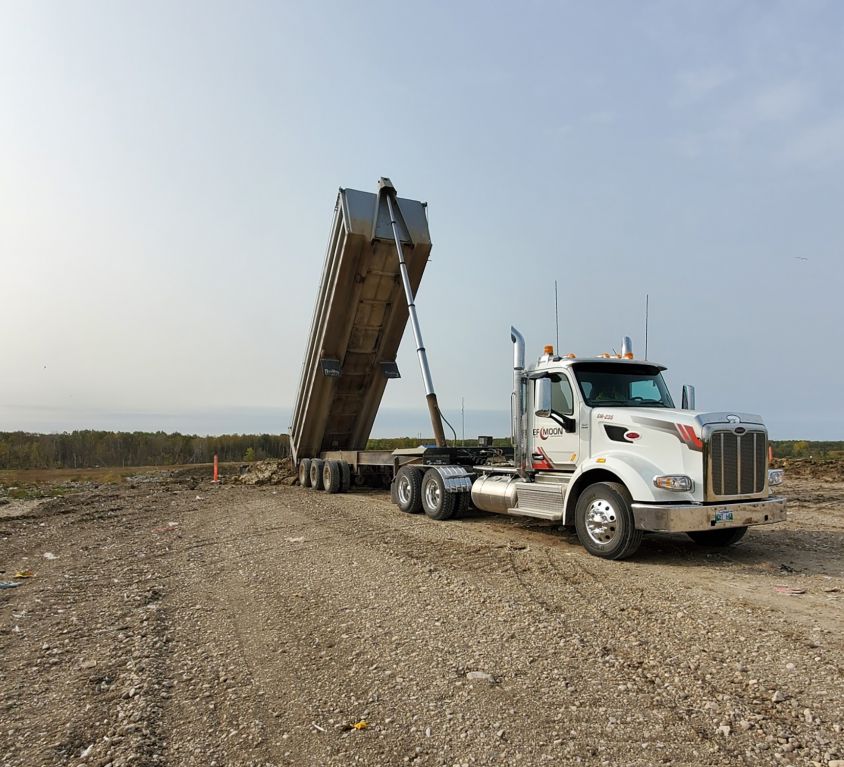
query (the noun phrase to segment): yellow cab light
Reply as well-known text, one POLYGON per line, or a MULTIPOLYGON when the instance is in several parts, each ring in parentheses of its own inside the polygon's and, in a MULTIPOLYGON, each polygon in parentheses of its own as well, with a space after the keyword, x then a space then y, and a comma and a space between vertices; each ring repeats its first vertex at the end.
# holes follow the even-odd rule
POLYGON ((544 354, 546 355, 553 356, 554 354, 554 349, 553 345, 545 345, 544 348, 544 354))
POLYGON ((623 355, 624 360, 625 359, 634 359, 634 356, 632 352, 629 352, 623 355))
POLYGON ((604 463, 606 462, 606 458, 597 458, 596 461, 598 463, 604 463))
POLYGON ((607 352, 605 352, 598 355, 598 358, 608 359, 612 356, 607 352))
POLYGON ((564 357, 567 359, 575 359, 576 357, 577 356, 573 353, 569 353, 564 357))

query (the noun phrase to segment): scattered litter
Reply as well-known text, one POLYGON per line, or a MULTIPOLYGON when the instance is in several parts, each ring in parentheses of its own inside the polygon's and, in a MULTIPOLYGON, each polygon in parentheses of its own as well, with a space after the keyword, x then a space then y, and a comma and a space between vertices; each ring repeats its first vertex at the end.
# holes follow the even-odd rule
POLYGON ((153 532, 174 532, 179 524, 178 522, 170 521, 166 525, 156 528, 154 528, 153 532))
POLYGON ((82 759, 86 759, 91 753, 93 749, 94 744, 90 744, 88 747, 83 750, 80 754, 80 758, 82 759))
POLYGON ((198 495, 197 495, 195 499, 196 500, 201 500, 203 499, 202 496, 198 495))
POLYGON ((10 589, 15 588, 23 584, 19 581, 0 581, 0 589, 10 589))
POLYGON ((299 543, 304 542, 305 539, 303 535, 302 537, 289 537, 285 538, 286 541, 292 543, 299 543))
POLYGON ((805 588, 792 587, 784 585, 778 585, 774 587, 775 591, 782 594, 794 596, 801 595, 807 593, 805 588))
POLYGON ((43 553, 43 557, 48 560, 54 560, 58 558, 53 552, 47 552, 43 553))
POLYGON ((325 728, 322 727, 314 722, 311 723, 314 728, 320 732, 326 732, 325 728))
POLYGON ((16 572, 14 578, 18 579, 35 577, 35 573, 28 569, 24 569, 26 570, 21 570, 16 572))
POLYGON ((369 725, 366 720, 361 720, 355 723, 351 726, 356 730, 363 730, 367 729, 369 725))
POLYGON ((490 674, 485 672, 479 671, 471 671, 466 674, 467 679, 475 681, 483 681, 487 682, 491 684, 495 683, 495 678, 490 674))

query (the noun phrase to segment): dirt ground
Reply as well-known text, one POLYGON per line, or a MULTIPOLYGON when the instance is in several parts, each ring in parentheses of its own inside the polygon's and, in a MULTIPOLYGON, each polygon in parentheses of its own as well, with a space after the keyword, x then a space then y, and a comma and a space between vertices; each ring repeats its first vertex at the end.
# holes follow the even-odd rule
POLYGON ((682 536, 649 536, 634 559, 619 563, 590 558, 571 536, 548 524, 482 514, 444 524, 397 511, 383 491, 330 496, 287 485, 214 485, 186 474, 131 478, 128 484, 96 487, 47 501, 14 501, 0 507, 0 580, 21 585, 0 592, 0 766, 44 765, 500 765, 844 765, 844 619, 844 482, 793 478, 784 486, 791 503, 788 523, 752 530, 738 546, 724 550, 699 548, 682 536), (35 577, 13 579, 28 569, 35 577))

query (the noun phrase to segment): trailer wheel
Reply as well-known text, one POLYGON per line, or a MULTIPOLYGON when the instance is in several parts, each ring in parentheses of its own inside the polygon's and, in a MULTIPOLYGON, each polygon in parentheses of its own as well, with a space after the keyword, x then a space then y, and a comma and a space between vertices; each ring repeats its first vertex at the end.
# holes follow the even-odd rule
POLYGON ((320 459, 311 459, 310 476, 311 487, 316 490, 324 490, 323 479, 323 467, 324 461, 320 459))
POLYGON ((346 461, 342 460, 339 461, 340 467, 341 483, 340 492, 345 493, 349 491, 351 486, 351 465, 346 461))
POLYGON ((445 486, 442 476, 434 467, 426 471, 422 480, 422 504, 424 512, 431 518, 437 520, 447 520, 453 518, 457 505, 457 494, 446 492, 445 486))
POLYGON ((717 547, 725 547, 736 543, 744 536, 748 528, 745 526, 716 530, 698 531, 686 533, 698 545, 717 547))
POLYGON ((617 560, 631 556, 639 547, 643 535, 642 531, 636 529, 631 506, 632 500, 625 486, 619 483, 609 482, 600 482, 587 487, 578 499, 575 514, 576 529, 579 541, 590 554, 603 558, 617 560))
POLYGON ((310 472, 311 460, 306 458, 300 461, 298 469, 298 479, 300 486, 307 488, 311 487, 310 472))
POLYGON ((341 488, 341 472, 339 462, 335 460, 329 460, 324 462, 322 476, 324 490, 328 493, 333 494, 340 492, 341 488))
POLYGON ((423 510, 422 503, 422 487, 423 469, 404 466, 399 469, 395 481, 395 497, 394 501, 401 511, 408 513, 419 513, 423 510))

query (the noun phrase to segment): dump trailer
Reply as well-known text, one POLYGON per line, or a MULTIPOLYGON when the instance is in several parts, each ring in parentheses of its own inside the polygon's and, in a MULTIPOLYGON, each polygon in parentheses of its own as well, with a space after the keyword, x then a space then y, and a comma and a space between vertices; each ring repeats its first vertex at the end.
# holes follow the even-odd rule
POLYGON ((769 468, 768 432, 760 415, 735 411, 708 412, 695 409, 694 387, 684 385, 681 406, 676 406, 662 376, 666 366, 634 355, 631 339, 624 337, 620 354, 560 355, 549 345, 533 364, 526 361, 524 337, 512 326, 511 449, 496 448, 486 436, 471 448, 447 444, 415 307, 415 296, 431 247, 424 204, 398 198, 389 179, 381 179, 376 195, 341 189, 291 427, 291 443, 302 486, 342 493, 354 483, 389 484, 392 500, 403 513, 423 512, 436 521, 454 518, 470 507, 489 512, 547 520, 572 529, 589 553, 610 560, 632 556, 645 534, 685 532, 696 543, 718 547, 737 543, 750 527, 785 520, 786 501, 770 491, 783 481, 783 471, 769 468), (436 444, 406 450, 366 451, 365 446, 388 378, 398 377, 395 355, 408 319, 412 327, 436 444))
POLYGON ((428 449, 431 460, 475 463, 487 456, 501 456, 512 452, 487 446, 459 449, 447 445, 414 302, 432 246, 425 203, 400 197, 389 179, 380 178, 376 193, 341 188, 338 196, 290 429, 291 448, 301 485, 341 493, 354 484, 389 485, 401 464, 420 461, 428 449), (365 450, 388 380, 401 378, 395 357, 409 318, 412 324, 434 435, 434 446, 402 451, 369 451, 365 450))

